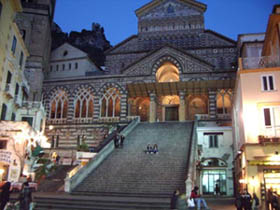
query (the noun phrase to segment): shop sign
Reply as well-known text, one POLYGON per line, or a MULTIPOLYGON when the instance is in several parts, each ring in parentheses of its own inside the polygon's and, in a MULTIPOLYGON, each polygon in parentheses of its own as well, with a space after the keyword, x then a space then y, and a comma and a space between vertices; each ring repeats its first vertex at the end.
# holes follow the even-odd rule
POLYGON ((5 162, 10 164, 11 162, 11 157, 12 153, 8 151, 4 150, 0 150, 0 162, 5 162))
POLYGON ((72 158, 63 158, 62 163, 62 165, 72 165, 72 158))

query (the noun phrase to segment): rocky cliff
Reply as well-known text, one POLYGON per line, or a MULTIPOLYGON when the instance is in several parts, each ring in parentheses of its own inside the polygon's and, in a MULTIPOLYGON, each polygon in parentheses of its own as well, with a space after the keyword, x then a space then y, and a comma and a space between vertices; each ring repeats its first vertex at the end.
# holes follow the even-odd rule
POLYGON ((87 30, 83 29, 81 32, 71 31, 70 34, 64 33, 58 25, 54 23, 52 29, 52 49, 54 49, 58 47, 64 43, 67 42, 73 45, 89 54, 89 55, 97 65, 102 66, 103 66, 105 61, 105 57, 104 53, 107 49, 111 48, 110 42, 106 39, 106 37, 104 33, 104 28, 99 25, 101 24, 95 23, 92 24, 92 30, 87 30))

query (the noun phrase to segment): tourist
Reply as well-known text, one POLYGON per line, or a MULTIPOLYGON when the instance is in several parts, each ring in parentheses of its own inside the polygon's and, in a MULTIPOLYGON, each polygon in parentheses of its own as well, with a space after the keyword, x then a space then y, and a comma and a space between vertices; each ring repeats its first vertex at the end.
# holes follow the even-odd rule
POLYGON ((244 210, 251 210, 252 208, 252 198, 248 191, 247 190, 246 188, 244 191, 244 192, 241 197, 242 197, 242 206, 244 210))
POLYGON ((272 209, 272 205, 273 193, 272 188, 271 188, 267 190, 266 199, 267 197, 266 203, 266 207, 268 210, 272 209))
POLYGON ((1 195, 1 201, 0 210, 4 210, 4 209, 6 205, 9 200, 10 196, 10 191, 11 183, 7 181, 0 189, 2 190, 1 195))
POLYGON ((275 210, 280 210, 279 206, 278 197, 278 196, 276 192, 273 192, 272 197, 272 209, 275 210))
POLYGON ((174 191, 171 197, 170 208, 171 209, 176 210, 177 208, 177 203, 180 192, 178 189, 174 191))
POLYGON ((115 148, 118 148, 119 146, 119 136, 118 132, 117 132, 114 137, 114 144, 115 148))
POLYGON ((124 139, 125 141, 125 136, 124 135, 120 135, 120 147, 123 147, 124 139))
POLYGON ((201 201, 202 202, 205 209, 209 209, 208 208, 206 201, 202 198, 200 194, 198 194, 198 189, 200 189, 196 186, 195 186, 191 193, 191 198, 192 198, 194 199, 198 209, 200 209, 201 205, 201 201))
POLYGON ((146 148, 146 149, 145 153, 147 154, 150 153, 148 154, 152 153, 152 147, 149 143, 146 148))
POLYGON ((152 151, 155 155, 156 154, 158 153, 158 145, 156 144, 154 144, 152 151))
POLYGON ((253 193, 252 208, 252 210, 258 210, 259 208, 260 202, 259 204, 259 199, 256 194, 257 193, 253 193))
POLYGON ((239 191, 236 196, 235 203, 235 207, 236 205, 237 210, 242 210, 242 199, 241 194, 239 191))
POLYGON ((20 210, 29 210, 30 206, 30 204, 32 201, 32 191, 30 187, 29 188, 29 184, 28 182, 24 182, 23 184, 23 188, 21 192, 20 193, 19 199, 20 201, 20 210))
POLYGON ((215 190, 216 196, 220 195, 220 188, 218 184, 215 185, 215 190))

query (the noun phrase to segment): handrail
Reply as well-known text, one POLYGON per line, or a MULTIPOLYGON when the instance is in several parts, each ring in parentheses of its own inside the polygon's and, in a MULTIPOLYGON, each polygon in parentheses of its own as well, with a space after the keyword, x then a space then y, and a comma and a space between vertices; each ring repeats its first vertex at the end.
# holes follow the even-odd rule
POLYGON ((70 171, 65 179, 65 192, 72 192, 88 175, 90 173, 96 169, 114 150, 114 144, 113 140, 116 132, 120 130, 120 134, 125 136, 132 131, 134 127, 136 127, 139 122, 140 122, 140 118, 137 118, 132 121, 125 127, 121 127, 116 131, 115 131, 108 136, 105 141, 96 151, 98 151, 94 158, 91 159, 88 163, 88 164, 81 168, 75 168, 75 172, 70 171))
POLYGON ((186 177, 186 194, 187 196, 190 195, 194 182, 196 167, 195 163, 196 155, 197 138, 197 134, 196 131, 198 120, 197 122, 197 118, 192 124, 192 128, 190 138, 190 140, 188 152, 189 156, 187 158, 187 167, 188 165, 186 172, 187 176, 186 177))

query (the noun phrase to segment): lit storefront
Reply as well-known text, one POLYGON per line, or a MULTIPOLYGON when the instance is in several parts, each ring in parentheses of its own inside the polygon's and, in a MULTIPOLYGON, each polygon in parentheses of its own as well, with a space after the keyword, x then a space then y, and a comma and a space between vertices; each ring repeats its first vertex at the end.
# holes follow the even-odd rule
POLYGON ((33 176, 32 165, 34 161, 32 161, 32 153, 35 149, 39 145, 43 147, 49 147, 49 143, 47 143, 47 138, 41 133, 37 132, 26 122, 0 121, 0 181, 8 181, 17 182, 22 175, 27 176, 33 176))

